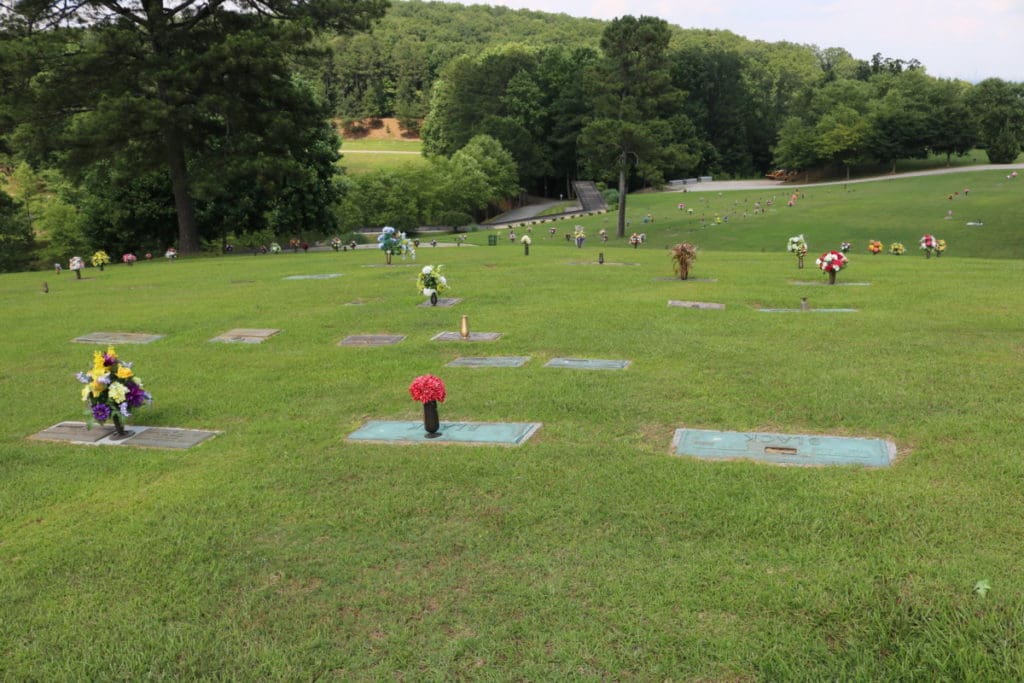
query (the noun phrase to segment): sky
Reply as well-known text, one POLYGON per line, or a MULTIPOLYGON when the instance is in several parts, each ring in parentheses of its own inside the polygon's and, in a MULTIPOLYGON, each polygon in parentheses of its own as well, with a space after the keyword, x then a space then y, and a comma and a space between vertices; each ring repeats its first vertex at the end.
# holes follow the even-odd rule
POLYGON ((608 20, 625 15, 658 17, 683 28, 724 29, 750 39, 844 48, 857 59, 869 60, 877 52, 888 58, 920 61, 932 77, 953 78, 976 82, 992 76, 1015 82, 1024 82, 1024 0, 701 0, 692 3, 675 0, 505 0, 495 1, 467 0, 460 4, 484 4, 559 13, 608 20))

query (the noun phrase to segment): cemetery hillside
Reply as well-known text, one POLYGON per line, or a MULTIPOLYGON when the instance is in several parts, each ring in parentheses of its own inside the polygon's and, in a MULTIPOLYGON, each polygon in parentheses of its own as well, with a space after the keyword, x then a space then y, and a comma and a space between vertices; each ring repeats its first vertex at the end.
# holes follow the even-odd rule
POLYGON ((0 681, 265 680, 1011 681, 1024 679, 1024 576, 1019 545, 1024 514, 1020 376, 1024 311, 1024 86, 991 78, 972 84, 933 78, 911 55, 857 59, 841 48, 766 42, 629 15, 607 22, 505 8, 381 0, 218 3, 23 2, 0 7, 0 387, 6 398, 0 441, 0 681))
POLYGON ((802 189, 792 208, 787 191, 640 195, 628 219, 647 233, 642 246, 598 236, 615 225, 611 213, 517 228, 514 243, 505 230, 470 232, 464 246, 443 235, 388 265, 377 247, 177 260, 163 257, 72 272, 7 274, 0 278, 0 302, 10 324, 0 346, 9 403, 0 443, 4 477, 0 554, 2 667, 8 678, 204 677, 685 678, 712 680, 1018 678, 1024 666, 1016 641, 1023 605, 1016 537, 1021 513, 1019 324, 1023 301, 1017 186, 998 171, 802 189), (87 419, 75 374, 109 344, 72 341, 102 332, 162 335, 150 344, 117 344, 155 400, 136 411, 128 425, 220 432, 188 450, 25 440, 52 426, 87 419), (714 462, 674 453, 673 434, 681 428, 884 439, 896 445, 890 466, 783 467, 750 461, 714 462), (441 443, 404 446, 348 439, 371 420, 421 420, 408 384, 429 373, 447 385, 440 422, 536 423, 541 427, 520 446, 441 443), (424 265, 443 263, 454 307, 425 307, 415 284, 424 265), (851 242, 837 286, 825 286, 813 258, 851 242), (683 240, 699 247, 687 281, 677 279, 666 246, 683 240), (545 367, 557 357, 629 361, 619 370, 545 367), (461 357, 526 357, 522 367, 448 367, 461 357), (239 328, 276 331, 258 344, 213 341, 239 328), (925 258, 916 241, 925 232, 947 241, 942 258, 925 258), (383 346, 339 346, 358 335, 392 335, 399 343, 383 346), (811 250, 802 271, 785 242, 801 232, 811 250), (499 332, 496 342, 459 341, 462 315, 472 333, 499 332), (669 301, 721 303, 720 310, 667 307, 669 301), (586 235, 582 248, 564 238, 577 224, 586 235), (902 257, 887 253, 897 240, 909 247, 902 257), (886 252, 870 255, 871 239, 885 242, 886 252), (519 238, 533 235, 528 257, 519 238), (457 341, 431 341, 448 330, 457 341))

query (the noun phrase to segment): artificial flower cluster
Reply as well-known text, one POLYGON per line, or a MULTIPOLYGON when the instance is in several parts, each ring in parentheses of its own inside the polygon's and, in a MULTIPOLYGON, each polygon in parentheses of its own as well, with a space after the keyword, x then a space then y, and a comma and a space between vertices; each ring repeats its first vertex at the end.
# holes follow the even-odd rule
POLYGON ((935 249, 938 254, 940 254, 946 250, 946 241, 943 239, 937 239, 935 249))
POLYGON ((409 392, 413 399, 422 403, 432 402, 430 401, 444 402, 446 397, 446 390, 443 382, 439 377, 430 374, 416 377, 409 386, 409 392))
POLYGON ((432 294, 444 292, 450 288, 446 278, 442 273, 443 265, 433 266, 428 265, 423 267, 417 278, 417 286, 419 291, 425 296, 431 296, 432 294))
POLYGON ((82 400, 88 402, 92 419, 101 424, 112 417, 116 411, 119 416, 127 418, 131 416, 130 410, 152 401, 151 395, 143 389, 142 381, 134 374, 131 363, 122 361, 117 357, 115 349, 111 346, 105 352, 95 351, 93 357, 93 366, 88 372, 79 372, 76 377, 84 386, 81 393, 82 400))
POLYGON ((134 254, 129 252, 122 255, 122 262, 128 265, 132 265, 136 262, 137 258, 134 254))
POLYGON ((903 244, 899 242, 893 242, 890 246, 890 253, 894 255, 901 255, 905 253, 905 248, 903 244))
POLYGON ((91 262, 94 267, 101 267, 105 265, 110 263, 110 257, 106 252, 102 250, 98 250, 93 254, 91 258, 91 262))
POLYGON ((275 242, 271 242, 269 249, 270 253, 277 254, 282 253, 282 249, 279 243, 275 242))
POLYGON ((178 254, 177 250, 173 247, 168 247, 165 253, 165 257, 169 260, 173 260, 177 258, 178 254))
POLYGON ((925 234, 919 239, 920 249, 929 252, 935 249, 937 245, 936 239, 930 234, 925 234))
POLYGON ((845 254, 846 253, 851 249, 851 243, 845 241, 841 243, 840 247, 840 251, 845 254))
POLYGON ((822 254, 815 262, 817 267, 825 273, 838 272, 848 264, 848 258, 842 253, 834 250, 822 254))
POLYGON ((415 259, 415 250, 414 245, 404 232, 399 232, 393 227, 389 226, 385 226, 378 238, 378 248, 390 255, 401 255, 403 259, 408 255, 415 259))
POLYGON ((69 261, 69 269, 73 271, 79 271, 85 268, 84 260, 80 256, 72 256, 69 261))
POLYGON ((789 238, 787 245, 787 251, 795 254, 801 258, 806 255, 808 248, 803 233, 789 238))
POLYGON ((634 232, 631 235, 629 239, 629 244, 637 248, 641 242, 641 238, 640 238, 639 234, 634 232))
POLYGON ((529 235, 525 235, 520 239, 521 243, 528 246, 532 244, 532 240, 530 236, 529 235))
POLYGON ((342 240, 338 236, 332 238, 330 244, 332 248, 336 251, 338 251, 342 245, 342 240))
POLYGON ((868 250, 873 254, 877 254, 881 252, 883 248, 883 244, 879 241, 875 240, 869 240, 868 245, 868 250))

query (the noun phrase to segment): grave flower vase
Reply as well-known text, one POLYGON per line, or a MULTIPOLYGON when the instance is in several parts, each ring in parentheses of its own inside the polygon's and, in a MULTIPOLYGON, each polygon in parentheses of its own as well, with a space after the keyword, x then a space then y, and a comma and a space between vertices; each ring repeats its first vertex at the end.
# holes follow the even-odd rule
POLYGON ((828 284, 831 285, 835 285, 836 283, 836 278, 837 272, 835 271, 831 271, 828 273, 829 277, 828 284))
POLYGON ((932 250, 930 249, 925 249, 924 252, 925 250, 926 259, 930 259, 932 254, 932 250))
POLYGON ((133 435, 133 432, 126 430, 121 415, 115 411, 111 415, 115 432, 110 438, 120 440, 118 439, 123 439, 133 435))
POLYGON ((438 296, 436 292, 437 291, 430 293, 430 302, 432 306, 436 306, 438 302, 438 296))
POLYGON ((440 436, 440 426, 438 410, 436 401, 427 401, 423 403, 424 413, 424 428, 427 433, 426 438, 435 438, 440 436))
POLYGON ((525 256, 529 256, 529 244, 524 244, 524 254, 525 256))
POLYGON ((798 256, 798 269, 803 269, 804 267, 804 257, 802 256, 798 256))
POLYGON ((76 279, 82 279, 81 272, 80 268, 75 270, 76 274, 76 279))

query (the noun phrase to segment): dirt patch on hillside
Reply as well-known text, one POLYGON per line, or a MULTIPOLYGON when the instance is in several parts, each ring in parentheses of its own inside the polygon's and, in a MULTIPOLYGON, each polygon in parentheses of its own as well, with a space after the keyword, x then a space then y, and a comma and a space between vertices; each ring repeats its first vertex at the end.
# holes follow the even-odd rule
POLYGON ((420 139, 418 133, 404 129, 400 124, 397 118, 370 118, 359 121, 345 122, 337 119, 333 122, 339 134, 348 140, 404 140, 411 141, 420 139))

